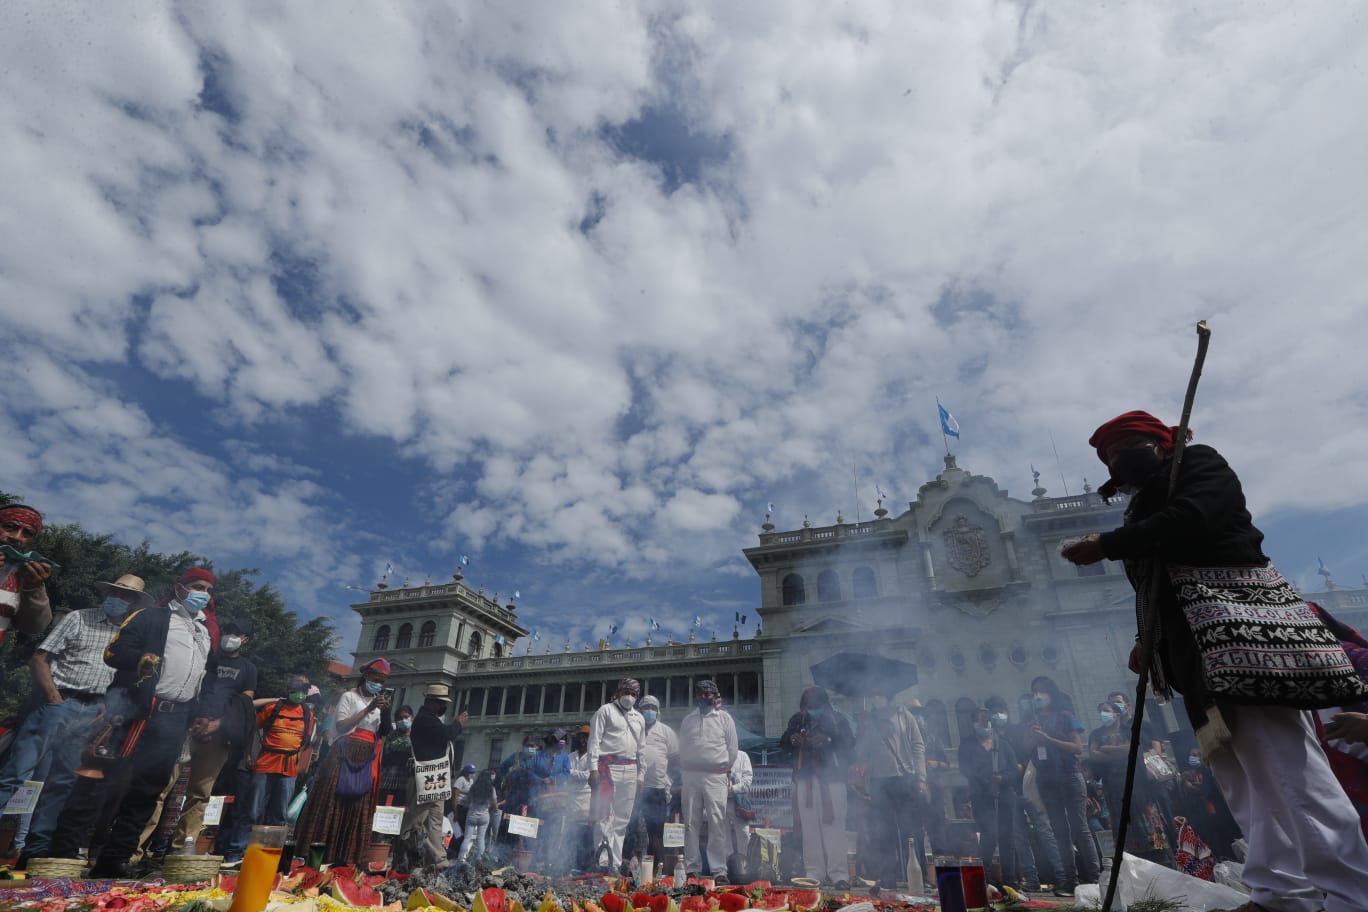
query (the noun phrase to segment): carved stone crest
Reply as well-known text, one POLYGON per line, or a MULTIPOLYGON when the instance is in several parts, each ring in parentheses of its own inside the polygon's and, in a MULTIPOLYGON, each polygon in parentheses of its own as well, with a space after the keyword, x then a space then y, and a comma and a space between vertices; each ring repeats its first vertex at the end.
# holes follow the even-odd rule
POLYGON ((955 520, 953 527, 945 532, 943 537, 950 566, 971 578, 975 576, 991 563, 991 550, 982 526, 972 525, 964 515, 958 515, 955 520))

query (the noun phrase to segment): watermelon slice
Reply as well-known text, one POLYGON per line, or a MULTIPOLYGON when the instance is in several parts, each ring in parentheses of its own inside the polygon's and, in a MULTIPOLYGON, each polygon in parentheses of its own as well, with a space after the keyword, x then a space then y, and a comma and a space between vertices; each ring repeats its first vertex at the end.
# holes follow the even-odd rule
POLYGON ((218 884, 219 888, 225 892, 230 894, 235 891, 236 885, 238 879, 237 875, 220 874, 218 884))
POLYGON ((332 883, 332 893, 334 898, 342 902, 355 907, 378 906, 384 904, 381 895, 373 888, 349 878, 335 877, 332 883))
POLYGON ((719 908, 724 912, 738 912, 749 907, 750 903, 745 895, 733 892, 724 892, 715 894, 718 902, 719 908))
POLYGON ((821 891, 809 890, 790 890, 788 894, 790 908, 798 912, 804 912, 815 909, 821 904, 821 891))
POLYGON ((715 907, 716 899, 708 896, 693 895, 691 896, 685 896, 680 903, 680 908, 681 912, 708 912, 715 907))
POLYGON ((508 904, 506 890, 496 887, 489 887, 475 892, 472 908, 472 912, 508 912, 508 904))
POLYGON ((632 906, 628 906, 628 898, 616 893, 610 892, 604 894, 601 898, 600 905, 604 912, 631 912, 632 906))

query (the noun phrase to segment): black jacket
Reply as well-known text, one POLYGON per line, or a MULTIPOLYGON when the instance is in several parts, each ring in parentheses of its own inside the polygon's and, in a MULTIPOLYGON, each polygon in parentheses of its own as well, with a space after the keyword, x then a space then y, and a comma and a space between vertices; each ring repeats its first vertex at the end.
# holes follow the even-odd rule
POLYGON ((116 669, 107 699, 123 701, 118 710, 131 717, 144 717, 149 713, 161 672, 170 622, 170 607, 161 606, 143 609, 129 614, 106 649, 104 657, 106 664, 116 669), (158 663, 140 671, 139 666, 145 654, 158 657, 158 663))
MULTIPOLYGON (((1106 557, 1126 560, 1127 573, 1137 590, 1146 584, 1141 568, 1148 562, 1204 567, 1262 566, 1269 561, 1261 549, 1263 534, 1253 525, 1237 475, 1215 449, 1198 444, 1185 449, 1173 497, 1167 499, 1170 460, 1131 498, 1123 527, 1099 536, 1106 557)), ((1205 685, 1201 653, 1164 573, 1160 576, 1157 610, 1161 632, 1155 651, 1167 685, 1185 696, 1184 706, 1195 729, 1202 725, 1210 698, 1205 685)))
POLYGON ((1157 558, 1167 563, 1209 567, 1234 566, 1260 566, 1269 561, 1260 548, 1264 536, 1253 524, 1238 477, 1217 451, 1206 445, 1193 445, 1185 449, 1174 496, 1166 502, 1171 461, 1166 459, 1161 468, 1132 499, 1126 513, 1125 526, 1099 536, 1103 550, 1108 559, 1157 558))
POLYGON ((450 745, 447 728, 440 717, 421 707, 413 719, 410 740, 414 758, 419 761, 426 761, 440 759, 445 756, 450 745))

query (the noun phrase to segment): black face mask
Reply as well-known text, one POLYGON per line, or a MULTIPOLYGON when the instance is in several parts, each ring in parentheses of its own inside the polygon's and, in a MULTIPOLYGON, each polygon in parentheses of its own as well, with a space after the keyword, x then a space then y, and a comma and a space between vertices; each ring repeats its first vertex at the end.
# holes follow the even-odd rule
POLYGON ((1118 451, 1110 464, 1111 477, 1120 484, 1141 487, 1157 472, 1161 464, 1161 457, 1155 448, 1147 446, 1128 448, 1118 451))

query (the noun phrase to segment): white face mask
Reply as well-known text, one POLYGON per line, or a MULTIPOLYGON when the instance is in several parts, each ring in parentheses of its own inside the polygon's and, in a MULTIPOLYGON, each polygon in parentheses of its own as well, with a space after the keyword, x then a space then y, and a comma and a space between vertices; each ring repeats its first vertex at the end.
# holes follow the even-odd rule
POLYGON ((1116 720, 1116 715, 1111 712, 1100 712, 1099 716, 1103 725, 1110 725, 1116 720))
POLYGON ((617 698, 618 705, 625 711, 630 710, 634 707, 636 699, 632 694, 623 694, 617 698))
POLYGON ((233 653, 239 650, 243 644, 243 638, 239 635, 225 635, 220 638, 220 648, 225 653, 233 653))

